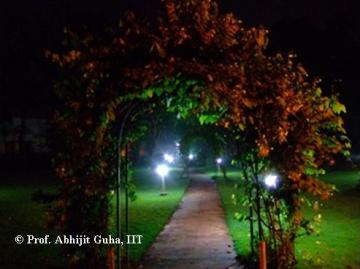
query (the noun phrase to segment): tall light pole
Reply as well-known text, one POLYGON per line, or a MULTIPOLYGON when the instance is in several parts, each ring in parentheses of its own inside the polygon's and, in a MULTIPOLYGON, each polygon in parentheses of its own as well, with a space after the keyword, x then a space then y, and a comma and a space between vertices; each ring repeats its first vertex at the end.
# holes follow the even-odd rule
MULTIPOLYGON (((266 247, 266 243, 262 238, 259 242, 259 268, 262 269, 267 269, 267 258, 266 247)), ((278 182, 278 175, 274 174, 268 174, 264 176, 264 182, 267 188, 271 189, 273 188, 274 190, 277 186, 278 182)), ((275 202, 274 198, 272 198, 273 201, 275 202)))
POLYGON ((160 195, 162 196, 167 195, 166 190, 165 182, 165 178, 169 171, 169 167, 167 165, 163 164, 156 166, 156 172, 161 178, 161 190, 160 195))
POLYGON ((218 158, 216 159, 217 169, 217 177, 220 173, 221 175, 221 169, 220 168, 222 167, 220 167, 223 161, 222 158, 218 158))

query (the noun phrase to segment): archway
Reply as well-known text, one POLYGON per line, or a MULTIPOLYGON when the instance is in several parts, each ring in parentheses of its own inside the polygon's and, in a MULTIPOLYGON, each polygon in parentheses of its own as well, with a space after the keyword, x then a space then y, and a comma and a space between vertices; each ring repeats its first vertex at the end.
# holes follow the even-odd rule
MULTIPOLYGON (((62 68, 64 77, 57 82, 56 88, 63 105, 56 111, 55 120, 64 141, 57 159, 57 172, 64 185, 57 207, 53 209, 49 221, 64 228, 66 233, 73 234, 106 232, 108 228, 109 199, 108 194, 114 187, 114 163, 119 127, 116 123, 123 123, 130 108, 135 102, 147 107, 147 114, 155 113, 161 107, 177 113, 179 117, 185 118, 191 115, 198 118, 199 122, 221 126, 232 134, 234 141, 248 145, 254 165, 263 159, 282 176, 281 191, 269 195, 280 200, 286 213, 286 224, 281 231, 269 230, 278 241, 273 250, 276 255, 276 266, 280 268, 292 268, 295 263, 293 245, 297 232, 303 227, 304 219, 301 213, 302 197, 308 193, 319 196, 325 199, 331 196, 332 188, 316 179, 325 164, 333 164, 333 155, 342 152, 347 155, 349 145, 340 115, 345 109, 336 96, 326 97, 321 94, 320 80, 310 78, 302 65, 297 62, 293 54, 266 55, 267 31, 264 27, 247 28, 232 13, 220 14, 215 1, 200 0, 184 1, 167 0, 162 15, 155 24, 137 19, 130 11, 117 26, 95 35, 90 32, 77 33, 66 31, 65 53, 48 53, 49 57, 62 68)), ((69 248, 68 254, 75 268, 106 268, 106 246, 87 246, 81 250, 69 248)), ((254 171, 254 180, 258 199, 260 186, 258 166, 254 171)), ((129 143, 142 137, 140 130, 127 137, 129 143)))

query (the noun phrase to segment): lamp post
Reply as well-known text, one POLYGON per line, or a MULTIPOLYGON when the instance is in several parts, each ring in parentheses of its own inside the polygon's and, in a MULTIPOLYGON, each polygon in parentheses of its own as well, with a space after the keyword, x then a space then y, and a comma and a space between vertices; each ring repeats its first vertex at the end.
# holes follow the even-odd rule
MULTIPOLYGON (((267 258, 266 247, 266 243, 264 240, 260 240, 259 245, 259 268, 262 269, 267 269, 267 258)), ((264 182, 267 188, 268 187, 269 189, 273 189, 277 187, 278 181, 278 175, 274 174, 268 174, 264 176, 264 182)))
POLYGON ((217 167, 217 171, 216 176, 218 176, 219 175, 221 171, 220 167, 223 161, 222 158, 217 158, 216 161, 217 167))
POLYGON ((166 190, 165 182, 165 178, 169 171, 169 167, 167 165, 163 164, 156 166, 156 172, 161 178, 161 188, 160 195, 162 196, 167 195, 166 190))
POLYGON ((176 141, 178 142, 175 142, 176 150, 176 157, 178 158, 180 155, 180 142, 176 141))

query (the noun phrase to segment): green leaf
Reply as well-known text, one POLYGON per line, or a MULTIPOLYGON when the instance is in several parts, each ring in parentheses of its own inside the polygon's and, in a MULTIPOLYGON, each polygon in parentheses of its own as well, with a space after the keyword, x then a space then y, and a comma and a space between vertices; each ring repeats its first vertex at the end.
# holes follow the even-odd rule
POLYGON ((351 155, 351 152, 349 150, 346 150, 342 151, 343 156, 348 157, 352 156, 351 155))
POLYGON ((310 158, 314 157, 314 152, 315 154, 314 150, 308 149, 307 149, 303 151, 303 155, 307 157, 311 157, 310 158))
POLYGON ((331 103, 331 107, 334 112, 334 113, 339 114, 343 112, 344 113, 346 113, 346 109, 345 105, 341 103, 337 100, 336 99, 331 103))
POLYGON ((239 221, 243 221, 246 217, 242 214, 238 212, 237 211, 234 215, 235 219, 239 221))
POLYGON ((200 123, 201 125, 206 124, 210 124, 214 123, 219 120, 219 115, 201 115, 199 118, 200 123))
POLYGON ((317 97, 320 97, 322 93, 322 91, 320 87, 318 88, 317 88, 315 93, 317 97))

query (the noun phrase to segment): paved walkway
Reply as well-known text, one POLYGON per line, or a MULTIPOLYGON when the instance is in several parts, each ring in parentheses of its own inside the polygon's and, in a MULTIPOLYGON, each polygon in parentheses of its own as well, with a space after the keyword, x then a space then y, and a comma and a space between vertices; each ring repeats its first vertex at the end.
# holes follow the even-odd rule
POLYGON ((154 243, 145 255, 143 262, 143 269, 223 269, 227 268, 236 269, 241 267, 236 267, 235 253, 233 250, 233 244, 228 234, 228 230, 224 218, 224 214, 221 204, 220 197, 215 184, 212 179, 202 174, 191 174, 192 180, 188 190, 183 199, 178 210, 175 212, 170 221, 159 235, 154 243))

